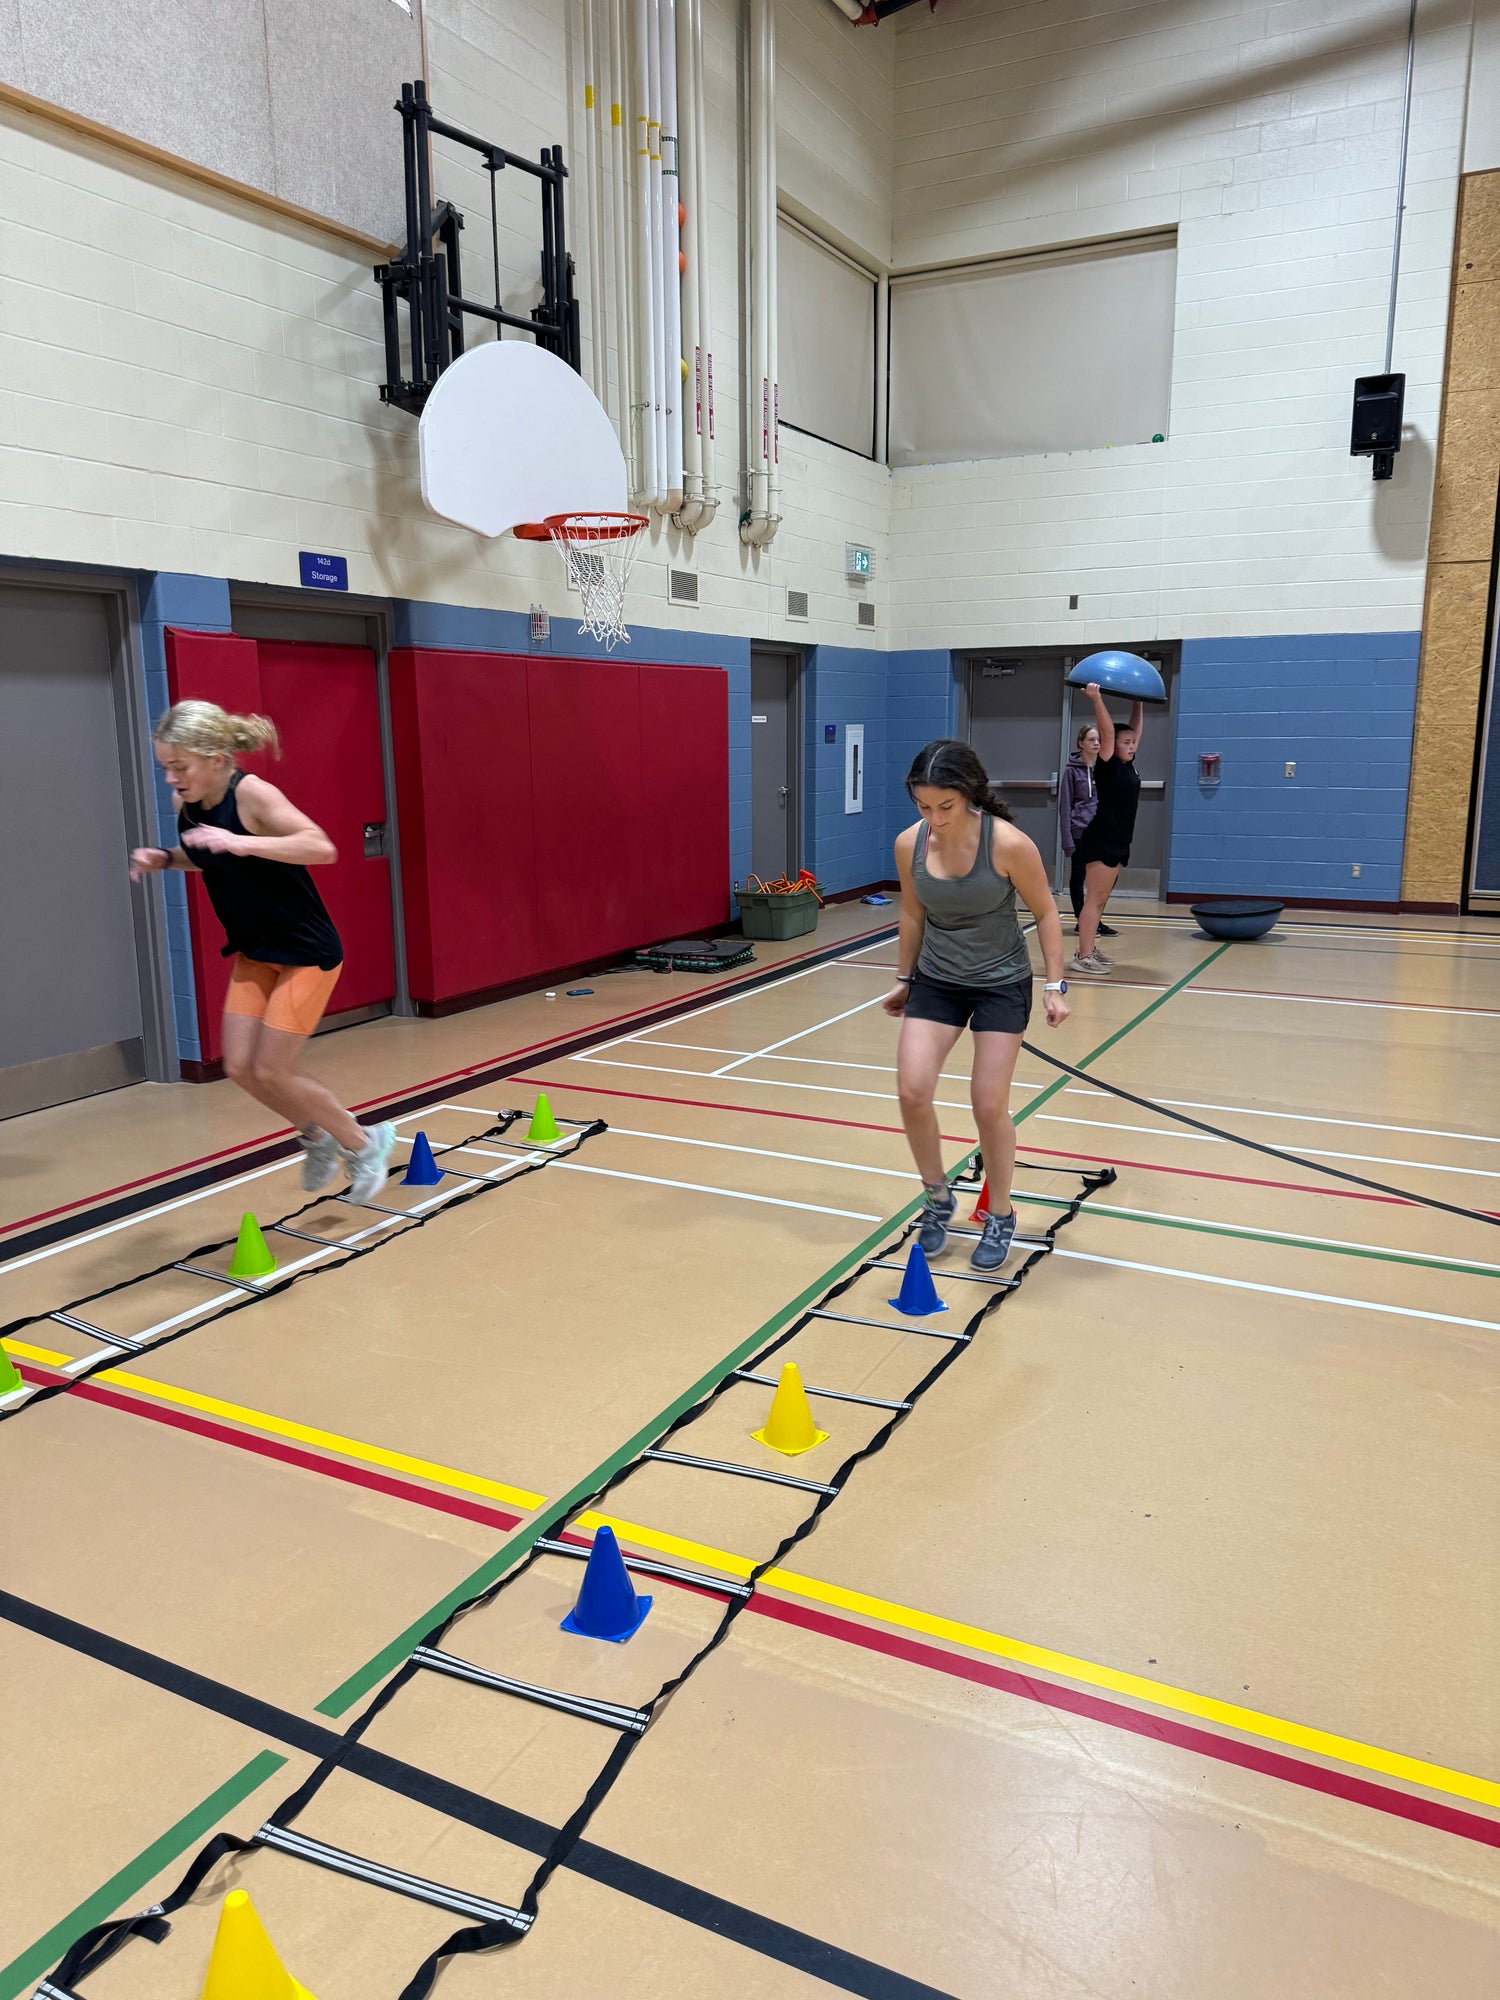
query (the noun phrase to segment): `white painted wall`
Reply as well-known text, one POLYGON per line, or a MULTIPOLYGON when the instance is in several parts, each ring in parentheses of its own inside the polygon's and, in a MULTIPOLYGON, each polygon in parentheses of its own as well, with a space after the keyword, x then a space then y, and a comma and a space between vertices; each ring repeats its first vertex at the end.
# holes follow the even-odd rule
MULTIPOLYGON (((378 402, 384 365, 379 298, 366 252, 331 233, 300 226, 22 111, 0 106, 0 556, 184 571, 295 586, 299 548, 347 555, 352 591, 523 611, 541 600, 563 629, 574 606, 550 548, 484 541, 427 515, 418 494, 415 420, 378 402)), ((698 541, 658 524, 636 568, 627 614, 632 623, 883 649, 887 632, 889 474, 883 469, 803 438, 783 439, 783 529, 771 550, 755 555, 739 542, 739 0, 709 0, 706 20, 711 131, 719 517, 698 541), (847 539, 875 547, 878 627, 862 633, 842 563, 847 539), (701 606, 690 613, 667 604, 668 563, 698 570, 701 606), (785 620, 786 588, 810 592, 811 622, 785 620)), ((561 140, 571 164, 581 163, 577 0, 431 0, 426 11, 432 98, 444 116, 519 153, 561 140)), ((830 119, 801 53, 831 65, 842 45, 803 0, 783 0, 791 65, 782 142, 790 176, 808 207, 835 211, 839 233, 889 241, 889 35, 846 83, 839 119, 830 119)), ((537 229, 534 186, 501 177, 502 302, 524 312, 536 297, 537 229)), ((465 285, 489 297, 489 181, 460 151, 439 142, 435 184, 467 211, 465 285)), ((400 187, 399 120, 391 114, 387 155, 393 186, 400 187)), ((578 232, 580 288, 591 282, 586 234, 578 232)))
POLYGON ((1408 375, 1407 438, 1394 481, 1379 487, 1347 450, 1352 378, 1382 367, 1407 0, 1326 0, 1322 6, 1194 0, 1170 10, 1138 0, 948 0, 898 17, 894 263, 908 269, 1176 225, 1180 252, 1173 405, 1167 444, 902 471, 894 476, 894 622, 899 644, 1047 643, 1418 626, 1468 62, 1469 22, 1436 0, 1421 0, 1395 362, 1408 375))

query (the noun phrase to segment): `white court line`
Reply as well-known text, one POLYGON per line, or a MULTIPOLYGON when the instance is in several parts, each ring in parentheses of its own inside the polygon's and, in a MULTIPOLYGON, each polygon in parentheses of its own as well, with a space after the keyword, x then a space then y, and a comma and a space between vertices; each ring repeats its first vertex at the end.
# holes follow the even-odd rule
MULTIPOLYGON (((1367 1155, 1318 1146, 1318 1155, 1321 1159, 1350 1161, 1472 1177, 1500 1179, 1500 1172, 1475 1167, 1448 1165, 1430 1161, 1367 1155)), ((1149 1128, 1103 1120, 1089 1120, 1039 1112, 1037 1122, 1054 1122, 1085 1127, 1101 1135, 1116 1130, 1156 1137, 1204 1143, 1235 1144, 1233 1140, 1206 1134, 1167 1129, 1149 1128)), ((1308 1164, 1316 1168, 1318 1159, 1310 1159, 1308 1164)))
MULTIPOLYGON (((1084 1213, 1111 1215, 1134 1221, 1186 1224, 1193 1229, 1265 1243, 1277 1235, 1274 1231, 1199 1217, 1180 1216, 1168 1212, 1140 1210, 1106 1202, 1090 1201, 1084 1213)), ((1414 1251, 1389 1252, 1385 1247, 1346 1239, 1334 1239, 1298 1234, 1279 1238, 1281 1243, 1367 1252, 1375 1256, 1399 1255, 1404 1260, 1442 1270, 1457 1264, 1485 1276, 1500 1277, 1500 1265, 1453 1257, 1444 1258, 1414 1251)))
POLYGON ((697 1192, 764 1205, 778 1206, 799 1211, 867 1222, 878 1222, 884 1219, 881 1215, 849 1211, 749 1193, 743 1191, 660 1178, 589 1165, 569 1160, 557 1160, 555 1164, 562 1169, 685 1191, 697 1192))
MULTIPOLYGON (((1417 1136, 1434 1136, 1462 1142, 1500 1144, 1500 1137, 1349 1118, 1310 1114, 1302 1112, 1271 1110, 1190 1100, 1179 1100, 1162 1097, 1156 1102, 1184 1109, 1205 1109, 1242 1116, 1278 1119, 1296 1123, 1307 1123, 1410 1134, 1417 1136)), ((1069 1085, 1062 1095, 1095 1096, 1099 1094, 1096 1086, 1069 1085)))
MULTIPOLYGON (((727 996, 719 1001, 695 1008, 674 1017, 674 1022, 661 1025, 685 1023, 726 1007, 763 996, 773 989, 768 985, 727 996)), ((829 969, 831 965, 844 961, 831 961, 822 965, 809 967, 775 982, 775 990, 782 990, 785 986, 829 969)), ((612 1040, 598 1045, 600 1052, 621 1045, 649 1030, 634 1030, 612 1040)), ((548 1059, 544 1052, 531 1067, 540 1067, 548 1059)), ((881 937, 875 943, 882 946, 890 941, 881 937)), ((874 949, 874 945, 862 949, 874 949)))
MULTIPOLYGON (((820 1057, 815 1058, 774 1055, 762 1059, 783 1063, 793 1063, 811 1066, 836 1067, 869 1071, 891 1075, 897 1074, 895 1065, 857 1062, 820 1057)), ((760 1053, 707 1049, 697 1045, 658 1041, 654 1042, 640 1038, 637 1045, 649 1048, 674 1048, 699 1052, 730 1054, 744 1054, 747 1059, 760 1053)), ((966 1074, 941 1073, 937 1080, 963 1084, 969 1083, 972 1079, 966 1074)), ((1045 1087, 1042 1083, 1026 1083, 1017 1081, 1013 1087, 1024 1089, 1039 1089, 1045 1087)))
POLYGON ((1057 1248, 1052 1253, 1060 1257, 1214 1286, 1334 1305, 1374 1313, 1490 1331, 1500 1332, 1500 1322, 1444 1314, 1368 1300, 1283 1287, 1246 1280, 1057 1248))
POLYGON ((724 1076, 745 1062, 768 1056, 774 1051, 838 1023, 879 1003, 881 995, 866 1001, 777 1041, 763 1048, 738 1057, 732 1062, 710 1073, 715 1079, 724 1076))
MULTIPOLYGON (((1333 936, 1362 938, 1388 938, 1398 941, 1431 942, 1450 944, 1471 944, 1480 949, 1500 949, 1500 940, 1492 940, 1461 932, 1442 933, 1407 930, 1389 926, 1339 926, 1306 924, 1285 918, 1284 929, 1288 938, 1300 936, 1333 936)), ((1190 916, 1175 919, 1111 911, 1117 923, 1140 928, 1153 928, 1190 933, 1195 921, 1190 916)))
MULTIPOLYGON (((755 1088, 778 1089, 793 1089, 827 1095, 841 1095, 892 1103, 899 1101, 895 1094, 855 1090, 846 1087, 804 1084, 789 1080, 753 1078, 715 1072, 700 1072, 667 1066, 625 1062, 579 1054, 568 1060, 600 1066, 623 1068, 660 1076, 683 1076, 702 1082, 718 1080, 755 1088)), ((936 1107, 968 1110, 969 1103, 934 1099, 936 1107)))
POLYGON ((809 1164, 889 1178, 899 1178, 909 1183, 915 1178, 914 1169, 887 1169, 841 1160, 834 1160, 760 1148, 652 1132, 647 1132, 611 1125, 609 1131, 616 1134, 660 1142, 724 1151, 758 1157, 809 1164))

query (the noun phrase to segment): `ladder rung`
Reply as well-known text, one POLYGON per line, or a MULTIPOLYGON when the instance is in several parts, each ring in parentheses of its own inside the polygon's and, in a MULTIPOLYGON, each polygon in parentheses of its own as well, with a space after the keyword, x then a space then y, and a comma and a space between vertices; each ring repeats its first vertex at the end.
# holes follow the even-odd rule
MULTIPOLYGON (((804 1384, 805 1394, 866 1406, 896 1411, 911 1410, 911 1402, 877 1398, 849 1392, 836 1391, 804 1384)), ((734 1379, 775 1387, 779 1386, 778 1378, 745 1370, 734 1370, 734 1379)))
POLYGON ((270 1225, 272 1232, 281 1233, 329 1249, 337 1249, 352 1251, 358 1247, 355 1243, 342 1239, 325 1238, 293 1227, 284 1223, 270 1225))
POLYGON ((903 1325, 833 1312, 825 1309, 812 1309, 808 1317, 877 1328, 887 1331, 936 1337, 962 1342, 972 1338, 967 1332, 927 1326, 903 1325))
POLYGON ((136 1339, 109 1332, 65 1311, 58 1310, 48 1314, 49 1318, 71 1329, 82 1333, 101 1342, 108 1347, 120 1349, 129 1353, 143 1353, 146 1344, 136 1339))
MULTIPOLYGON (((745 1583, 635 1555, 621 1550, 622 1558, 628 1570, 664 1580, 676 1582, 737 1598, 748 1598, 752 1595, 751 1587, 745 1583)), ((586 1560, 591 1552, 591 1544, 576 1544, 548 1537, 539 1537, 533 1547, 541 1551, 586 1560)))
POLYGON ((507 1906, 385 1866, 268 1822, 253 1836, 255 1841, 316 1865, 481 1922, 506 1923, 522 1931, 529 1929, 532 1919, 507 1906))
POLYGON ((641 1455, 645 1459, 692 1468, 736 1475, 823 1494, 834 1494, 838 1489, 828 1484, 806 1480, 770 1470, 688 1454, 649 1449, 641 1455))
POLYGON ((186 1263, 175 1263, 172 1268, 190 1275, 256 1296, 264 1295, 263 1285, 229 1277, 225 1274, 192 1266, 186 1263))
MULTIPOLYGON (((1019 1281, 1013 1279, 1003 1280, 978 1274, 948 1270, 940 1267, 931 1269, 934 1280, 939 1278, 987 1285, 992 1290, 1013 1289, 1019 1281)), ((905 1272, 907 1265, 899 1261, 874 1259, 865 1267, 905 1272)))
POLYGON ((644 1730, 650 1718, 645 1711, 588 1697, 544 1688, 486 1670, 458 1657, 433 1648, 418 1647, 411 1656, 418 1664, 440 1673, 525 1699, 546 1707, 636 1734, 644 1730))

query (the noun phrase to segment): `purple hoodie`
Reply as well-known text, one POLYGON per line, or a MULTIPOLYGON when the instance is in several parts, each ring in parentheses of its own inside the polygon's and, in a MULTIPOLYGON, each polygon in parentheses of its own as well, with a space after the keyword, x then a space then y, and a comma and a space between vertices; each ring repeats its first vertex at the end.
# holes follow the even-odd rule
POLYGON ((1098 795, 1092 769, 1076 750, 1070 757, 1062 775, 1058 804, 1062 842, 1065 853, 1071 855, 1078 839, 1094 817, 1098 807, 1098 795))

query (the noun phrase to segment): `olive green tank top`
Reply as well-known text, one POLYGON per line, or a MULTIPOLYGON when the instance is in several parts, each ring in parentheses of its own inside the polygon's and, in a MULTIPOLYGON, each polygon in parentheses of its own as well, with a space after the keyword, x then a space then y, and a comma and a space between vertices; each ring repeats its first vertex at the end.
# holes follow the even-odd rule
POLYGON ((917 829, 913 857, 914 887, 927 916, 917 970, 931 979, 962 987, 994 987, 1032 978, 1032 966, 1017 915, 1014 885, 995 871, 992 856, 993 818, 988 813, 982 815, 975 863, 963 878, 935 878, 926 866, 928 827, 924 821, 917 829))

